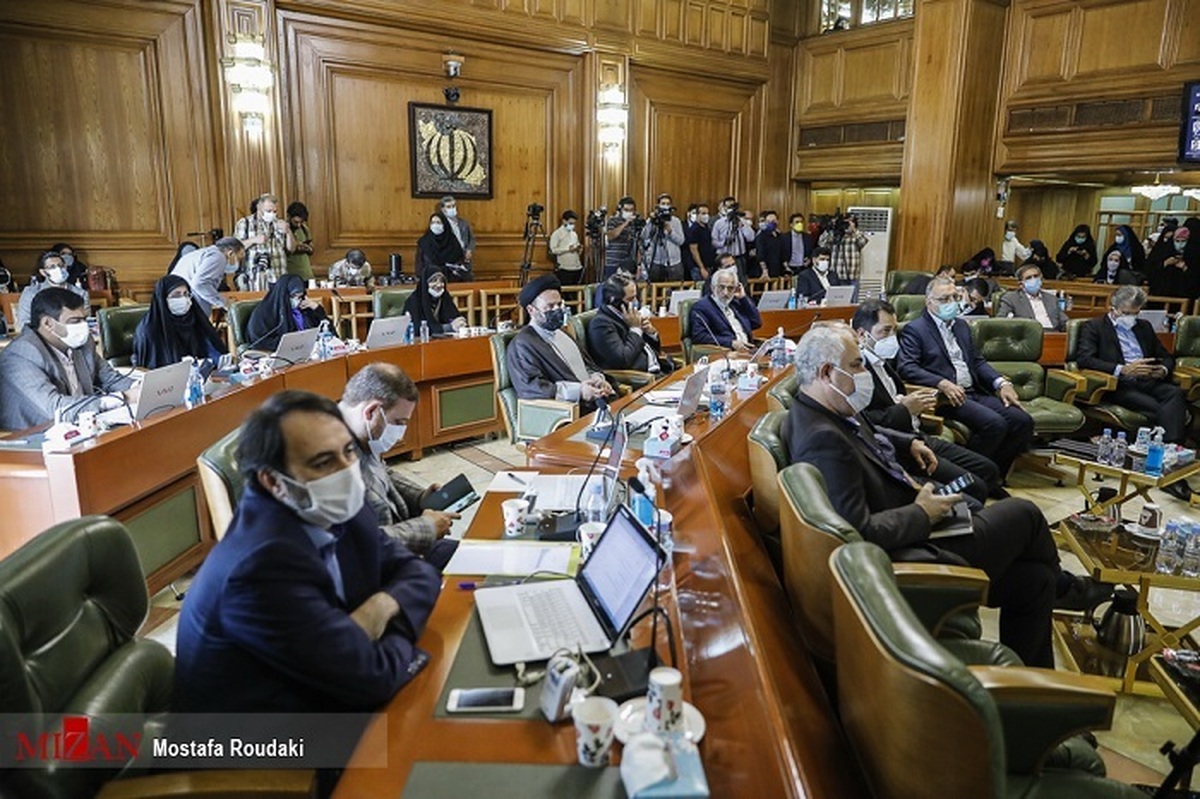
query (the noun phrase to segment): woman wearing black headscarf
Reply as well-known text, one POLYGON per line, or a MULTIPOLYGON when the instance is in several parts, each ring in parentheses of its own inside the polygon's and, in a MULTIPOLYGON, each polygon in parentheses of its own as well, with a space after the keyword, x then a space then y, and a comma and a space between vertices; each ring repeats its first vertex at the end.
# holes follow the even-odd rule
POLYGON ((1132 270, 1124 255, 1114 244, 1105 254, 1101 266, 1096 272, 1094 283, 1112 285, 1138 285, 1141 281, 1141 274, 1132 270))
POLYGON ((1189 218, 1179 227, 1164 227, 1163 231, 1147 258, 1147 275, 1151 295, 1190 298, 1194 299, 1200 295, 1200 218, 1189 218))
POLYGON ((463 249, 442 212, 438 211, 429 217, 428 230, 418 239, 417 247, 416 271, 419 276, 429 269, 440 270, 452 280, 470 280, 469 267, 463 267, 465 258, 463 249))
POLYGON ((139 323, 135 331, 133 346, 133 364, 146 369, 155 369, 178 363, 187 355, 200 359, 207 358, 215 362, 227 351, 224 343, 207 317, 193 301, 189 285, 181 276, 167 275, 156 281, 149 310, 139 323))
POLYGON ((1055 259, 1061 266, 1066 277, 1092 277, 1098 263, 1098 255, 1095 241, 1088 225, 1080 223, 1074 230, 1061 247, 1055 259))
POLYGON ((1050 280, 1057 279, 1059 275, 1059 265, 1052 259, 1044 242, 1039 239, 1032 239, 1029 245, 1031 253, 1024 263, 1036 265, 1041 271, 1044 278, 1050 280))
POLYGON ((308 329, 319 326, 321 322, 327 319, 326 313, 320 304, 307 298, 305 282, 299 276, 288 274, 281 277, 270 289, 251 315, 247 325, 247 344, 257 350, 272 351, 276 349, 280 339, 285 333, 308 329))
POLYGON ((1146 264, 1146 253, 1139 238, 1129 225, 1120 225, 1114 233, 1113 244, 1109 247, 1110 251, 1114 249, 1120 252, 1124 257, 1130 268, 1138 272, 1144 272, 1146 264))
POLYGON ((87 275, 88 265, 76 257, 74 248, 66 242, 54 243, 50 250, 59 254, 68 270, 68 282, 87 290, 87 275))
POLYGON ((452 298, 445 293, 446 283, 445 275, 440 269, 432 268, 422 272, 417 289, 407 299, 403 311, 409 315, 415 329, 419 329, 421 321, 427 321, 431 335, 436 335, 466 326, 466 321, 457 308, 452 298))

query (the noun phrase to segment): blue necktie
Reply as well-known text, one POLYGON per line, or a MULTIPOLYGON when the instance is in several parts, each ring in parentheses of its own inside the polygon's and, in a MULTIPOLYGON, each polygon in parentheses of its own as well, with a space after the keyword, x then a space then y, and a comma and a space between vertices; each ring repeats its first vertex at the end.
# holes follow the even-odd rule
POLYGON ((319 553, 326 569, 334 583, 335 591, 340 599, 345 603, 344 584, 336 552, 336 540, 321 547, 319 553))

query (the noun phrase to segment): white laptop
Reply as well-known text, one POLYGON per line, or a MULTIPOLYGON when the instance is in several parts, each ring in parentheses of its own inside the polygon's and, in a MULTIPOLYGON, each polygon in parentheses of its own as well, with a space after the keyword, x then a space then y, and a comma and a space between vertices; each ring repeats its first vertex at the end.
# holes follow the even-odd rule
POLYGON ((479 589, 474 597, 492 662, 499 667, 521 662, 547 660, 558 648, 580 649, 589 653, 608 651, 624 632, 656 577, 660 555, 655 541, 624 505, 619 507, 575 579, 534 582, 479 589))
MULTIPOLYGON (((531 503, 529 511, 536 509, 546 512, 575 511, 586 498, 585 490, 586 484, 598 481, 615 483, 618 479, 627 444, 626 425, 618 415, 607 460, 590 476, 583 474, 558 475, 540 474, 532 480, 525 493, 531 503)), ((610 506, 615 500, 617 492, 606 485, 606 494, 609 498, 610 506)))
POLYGON ((678 316, 680 304, 684 301, 690 299, 699 299, 701 295, 701 291, 697 289, 677 289, 671 292, 669 301, 668 314, 678 316))
POLYGON ((791 290, 770 290, 763 293, 758 300, 757 307, 759 311, 764 311, 783 310, 787 308, 788 302, 792 295, 791 290))
POLYGON ((412 320, 409 314, 403 314, 399 316, 384 318, 376 318, 372 320, 365 343, 366 349, 375 349, 403 344, 407 329, 412 320))
POLYGON ((852 284, 843 286, 832 286, 827 289, 825 296, 825 305, 828 307, 849 306, 854 304, 854 297, 857 290, 857 285, 852 284))
POLYGON ((676 403, 667 401, 648 404, 623 419, 629 430, 634 431, 646 426, 655 419, 677 414, 686 419, 690 418, 698 409, 701 397, 707 383, 708 367, 694 371, 686 380, 682 391, 677 400, 677 406, 673 411, 659 406, 665 405, 670 406, 676 403))
POLYGON ((187 384, 190 373, 191 364, 187 362, 181 362, 147 372, 142 376, 140 393, 134 408, 120 407, 97 414, 97 420, 109 425, 129 424, 134 421, 141 421, 152 415, 164 413, 184 405, 187 384))
POLYGON ((314 328, 286 333, 281 337, 276 349, 271 357, 275 359, 274 368, 279 368, 310 361, 320 328, 314 328))
POLYGON ((1156 333, 1163 332, 1169 332, 1168 312, 1164 310, 1143 310, 1138 313, 1138 318, 1148 321, 1151 325, 1156 333))

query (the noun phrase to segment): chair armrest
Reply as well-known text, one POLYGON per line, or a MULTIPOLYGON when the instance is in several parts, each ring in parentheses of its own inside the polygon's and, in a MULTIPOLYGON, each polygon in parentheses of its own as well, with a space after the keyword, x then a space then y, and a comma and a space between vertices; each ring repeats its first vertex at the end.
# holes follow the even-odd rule
POLYGON ((973 610, 986 602, 989 581, 985 573, 979 569, 936 564, 903 562, 893 566, 898 588, 924 626, 936 637, 947 617, 961 610, 973 610))
POLYGON ((259 770, 219 770, 171 773, 117 780, 107 783, 97 795, 97 799, 166 799, 170 797, 186 797, 253 796, 265 799, 309 799, 317 796, 315 771, 291 769, 263 769, 259 770))
POLYGON ((1002 721, 1009 773, 1035 774, 1045 757, 1059 742, 1082 731, 1110 728, 1116 697, 1102 678, 1064 673, 1046 669, 1014 668, 984 666, 970 668, 971 672, 989 692, 995 702, 1002 721))
POLYGON ((1045 396, 1067 404, 1073 404, 1077 393, 1086 389, 1087 379, 1081 375, 1072 373, 1062 369, 1051 368, 1046 370, 1046 381, 1045 396))
POLYGON ((940 436, 944 429, 944 421, 943 417, 930 413, 924 413, 919 416, 920 427, 922 431, 930 435, 936 436, 940 436))
POLYGON ((1178 366, 1174 369, 1173 380, 1185 393, 1188 401, 1193 401, 1200 397, 1200 370, 1192 367, 1178 366))
POLYGON ((1076 400, 1084 404, 1094 405, 1100 402, 1105 393, 1116 389, 1119 379, 1114 375, 1107 374, 1096 370, 1083 369, 1076 372, 1085 379, 1085 385, 1077 395, 1076 400))
POLYGON ((574 421, 578 416, 580 406, 576 403, 546 399, 517 399, 517 439, 528 440, 539 438, 554 430, 564 421, 574 421))
POLYGON ((616 383, 627 385, 636 390, 654 381, 658 376, 651 373, 634 370, 618 369, 604 369, 602 373, 616 383))

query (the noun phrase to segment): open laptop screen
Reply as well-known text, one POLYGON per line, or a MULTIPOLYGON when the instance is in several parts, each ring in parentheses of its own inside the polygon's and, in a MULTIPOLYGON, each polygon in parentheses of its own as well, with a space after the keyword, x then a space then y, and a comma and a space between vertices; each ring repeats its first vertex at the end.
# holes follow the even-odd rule
POLYGON ((600 620, 607 634, 613 637, 623 631, 636 611, 657 572, 657 546, 626 506, 622 505, 612 517, 605 532, 579 574, 580 586, 599 613, 600 620))

